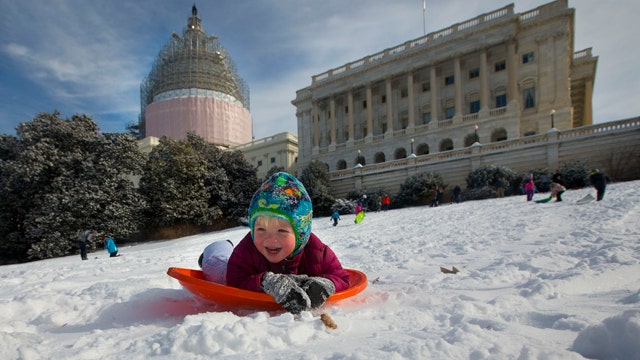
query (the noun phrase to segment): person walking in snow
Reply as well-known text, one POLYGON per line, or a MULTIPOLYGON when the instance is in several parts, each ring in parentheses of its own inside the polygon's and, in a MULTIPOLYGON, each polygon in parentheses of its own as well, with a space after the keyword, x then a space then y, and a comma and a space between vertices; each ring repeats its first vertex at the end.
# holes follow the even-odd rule
POLYGON ((338 211, 333 211, 335 212, 331 215, 331 219, 333 222, 333 226, 337 226, 338 222, 340 219, 340 217, 338 211))
POLYGON ((311 231, 312 219, 312 202, 301 181, 284 171, 271 175, 258 189, 251 200, 248 213, 250 231, 235 247, 229 259, 226 278, 227 285, 253 291, 261 291, 273 296, 274 300, 287 311, 295 314, 320 307, 335 292, 349 288, 349 275, 343 268, 336 254, 311 231))

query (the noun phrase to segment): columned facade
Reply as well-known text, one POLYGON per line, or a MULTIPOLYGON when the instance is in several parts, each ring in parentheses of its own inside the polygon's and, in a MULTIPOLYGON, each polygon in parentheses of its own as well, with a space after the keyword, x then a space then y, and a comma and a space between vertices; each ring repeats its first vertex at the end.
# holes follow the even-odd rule
POLYGON ((357 155, 364 157, 364 166, 403 158, 410 154, 412 145, 417 156, 453 150, 471 146, 476 129, 482 144, 544 133, 551 129, 549 115, 552 110, 555 115, 555 127, 561 130, 591 123, 591 98, 597 58, 592 56, 590 49, 573 53, 574 9, 568 8, 567 0, 559 0, 520 14, 514 13, 512 5, 410 41, 312 77, 312 85, 298 91, 292 103, 297 108, 299 143, 298 169, 304 169, 313 159, 326 163, 332 172, 354 167, 357 155), (312 116, 304 116, 308 110, 312 116))

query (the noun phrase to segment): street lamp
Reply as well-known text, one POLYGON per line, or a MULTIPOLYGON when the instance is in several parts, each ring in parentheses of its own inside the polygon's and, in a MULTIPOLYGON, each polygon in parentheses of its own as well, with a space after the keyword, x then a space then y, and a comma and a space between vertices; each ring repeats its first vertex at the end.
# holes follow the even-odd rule
POLYGON ((555 108, 554 110, 553 108, 550 112, 551 120, 551 127, 552 129, 555 128, 554 121, 555 108))
POLYGON ((479 143, 478 128, 479 128, 477 124, 476 123, 474 130, 474 138, 476 143, 479 143))
POLYGON ((364 166, 360 163, 361 157, 361 150, 358 149, 357 154, 356 163, 355 167, 360 167, 364 166))
POLYGON ((411 145, 411 154, 415 153, 414 152, 413 146, 414 144, 414 140, 412 137, 410 141, 411 145))

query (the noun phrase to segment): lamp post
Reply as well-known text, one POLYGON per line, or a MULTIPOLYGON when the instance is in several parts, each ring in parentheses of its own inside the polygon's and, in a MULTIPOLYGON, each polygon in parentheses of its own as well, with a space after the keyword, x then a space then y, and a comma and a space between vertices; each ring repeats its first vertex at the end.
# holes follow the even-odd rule
POLYGON ((361 155, 361 151, 359 148, 357 152, 356 165, 354 166, 359 167, 363 166, 362 165, 360 162, 361 155))
POLYGON ((414 152, 414 147, 413 149, 414 144, 414 140, 412 137, 410 141, 411 145, 411 154, 415 153, 414 152))
POLYGON ((476 123, 474 130, 474 138, 476 143, 479 143, 478 128, 479 128, 477 124, 476 123))
POLYGON ((555 128, 554 119, 555 109, 553 109, 550 111, 551 121, 551 127, 552 129, 555 128))

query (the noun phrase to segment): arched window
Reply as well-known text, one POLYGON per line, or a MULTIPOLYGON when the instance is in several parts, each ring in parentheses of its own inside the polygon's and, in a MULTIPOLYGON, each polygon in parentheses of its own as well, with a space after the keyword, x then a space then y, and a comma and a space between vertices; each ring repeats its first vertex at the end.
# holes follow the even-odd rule
POLYGON ((386 161, 385 154, 382 152, 377 152, 374 156, 374 163, 382 163, 386 161))
POLYGON ((337 170, 343 170, 347 168, 347 164, 345 160, 341 159, 342 160, 338 160, 336 166, 337 170))
POLYGON ((476 140, 475 135, 475 133, 470 133, 472 134, 467 134, 464 139, 464 146, 467 147, 471 146, 476 140))
POLYGON ((407 157, 407 153, 406 149, 402 148, 397 148, 394 152, 394 160, 403 159, 407 157))
POLYGON ((506 129, 502 128, 496 128, 498 129, 494 129, 491 136, 491 141, 494 142, 503 141, 508 139, 506 129))
POLYGON ((450 138, 446 138, 441 141, 440 144, 439 149, 440 147, 440 151, 449 151, 454 149, 453 142, 450 138))
POLYGON ((429 145, 425 143, 421 143, 417 145, 416 150, 416 155, 424 155, 429 154, 429 145))

